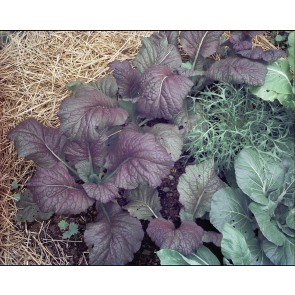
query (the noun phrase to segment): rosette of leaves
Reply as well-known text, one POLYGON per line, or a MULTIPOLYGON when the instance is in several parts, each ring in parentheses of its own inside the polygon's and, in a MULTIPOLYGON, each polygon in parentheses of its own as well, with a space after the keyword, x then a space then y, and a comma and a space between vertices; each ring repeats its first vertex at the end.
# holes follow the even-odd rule
POLYGON ((217 165, 218 170, 230 170, 233 164, 233 160, 240 150, 246 147, 254 147, 259 151, 263 153, 270 153, 277 157, 289 156, 293 154, 294 130, 294 114, 290 111, 282 107, 277 101, 273 102, 264 101, 257 97, 251 94, 247 87, 243 86, 238 87, 225 83, 218 83, 208 87, 196 97, 192 97, 192 107, 190 111, 195 113, 196 121, 186 135, 186 142, 185 147, 195 158, 197 163, 204 161, 209 158, 214 158, 217 165))
POLYGON ((254 86, 263 85, 267 71, 266 64, 286 55, 284 51, 278 50, 263 51, 261 47, 252 48, 252 38, 264 32, 235 31, 229 40, 224 42, 223 31, 182 31, 179 36, 178 31, 162 31, 142 40, 142 45, 138 53, 132 62, 114 60, 109 65, 118 84, 121 104, 129 108, 129 113, 134 114, 134 107, 142 117, 153 118, 163 118, 169 120, 182 111, 183 107, 183 101, 193 85, 195 90, 199 89, 204 85, 213 81, 221 81, 236 84, 245 84, 254 86), (187 55, 189 60, 182 58, 178 45, 178 37, 182 49, 187 55), (215 53, 219 53, 221 59, 217 61, 210 57, 215 53), (170 85, 179 85, 171 91, 170 85), (136 105, 131 105, 128 101, 133 101, 136 105))
POLYGON ((253 149, 243 149, 239 154, 235 161, 235 171, 238 188, 226 187, 219 190, 213 195, 211 204, 210 219, 211 223, 222 233, 221 249, 224 256, 224 262, 227 264, 244 265, 267 265, 271 264, 280 265, 295 265, 295 259, 294 194, 294 162, 292 158, 287 158, 279 160, 270 156, 260 154, 253 149))
MULTIPOLYGON (((16 148, 20 156, 34 161, 37 167, 35 173, 26 186, 32 194, 33 201, 42 212, 51 212, 61 215, 79 214, 95 204, 98 212, 96 221, 87 225, 84 235, 85 241, 89 248, 90 256, 90 264, 108 265, 125 264, 132 260, 134 253, 139 250, 144 233, 141 224, 134 216, 139 217, 131 209, 131 203, 128 208, 130 214, 117 204, 116 199, 120 197, 119 189, 125 189, 126 193, 135 190, 139 187, 144 191, 143 185, 148 192, 160 185, 162 178, 168 175, 175 161, 179 159, 182 148, 182 138, 177 129, 170 124, 155 124, 152 128, 145 127, 137 112, 131 113, 126 105, 122 107, 117 98, 118 87, 116 81, 113 77, 109 76, 88 84, 80 83, 71 83, 68 88, 72 90, 72 95, 64 100, 61 104, 58 114, 60 121, 60 128, 47 128, 34 119, 30 118, 22 122, 8 133, 8 138, 14 140, 16 148), (171 135, 175 142, 171 143, 171 135)), ((172 73, 171 83, 168 77, 165 86, 166 93, 175 93, 175 99, 182 100, 182 96, 186 95, 191 82, 187 78, 175 79, 172 73), (181 87, 185 91, 178 96, 181 87)), ((154 208, 153 213, 158 212, 159 201, 154 201, 138 197, 137 204, 144 205, 148 208, 154 208)), ((149 218, 147 210, 141 210, 145 215, 142 219, 149 218)), ((173 104, 169 105, 169 110, 173 113, 173 104)), ((154 79, 153 72, 147 79, 154 79)), ((153 117, 153 109, 151 109, 149 117, 153 117)), ((159 86, 159 92, 164 90, 159 86)), ((171 96, 165 96, 168 100, 171 96)))
POLYGON ((287 52, 289 57, 286 59, 281 58, 267 65, 267 72, 265 81, 263 85, 254 87, 251 88, 251 92, 259 97, 264 100, 269 101, 273 101, 276 99, 284 106, 288 108, 295 109, 295 99, 294 76, 295 71, 294 68, 295 60, 294 55, 295 49, 294 44, 295 34, 295 30, 289 34, 288 39, 288 47, 287 52))

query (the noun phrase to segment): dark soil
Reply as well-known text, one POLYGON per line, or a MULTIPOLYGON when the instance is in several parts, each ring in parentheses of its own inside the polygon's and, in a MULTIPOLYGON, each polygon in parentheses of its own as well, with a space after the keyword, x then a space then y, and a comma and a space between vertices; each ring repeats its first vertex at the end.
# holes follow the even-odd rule
MULTIPOLYGON (((68 217, 54 215, 47 224, 46 233, 40 230, 41 223, 36 221, 28 224, 28 229, 33 232, 40 232, 40 238, 45 246, 50 250, 54 257, 60 257, 61 248, 66 256, 71 257, 68 259, 70 265, 86 265, 89 257, 87 247, 83 239, 83 235, 87 224, 94 221, 97 213, 94 205, 85 213, 68 217), (58 226, 59 220, 66 220, 68 223, 73 222, 77 223, 79 227, 78 233, 67 240, 63 240, 62 236, 63 232, 58 226), (58 248, 53 240, 59 240, 58 248), (48 240, 49 235, 52 240, 48 240)), ((163 218, 173 221, 176 228, 180 226, 179 212, 182 206, 179 201, 179 194, 177 190, 178 180, 181 174, 185 172, 186 165, 191 163, 194 159, 187 159, 183 158, 177 161, 167 177, 163 179, 162 184, 158 188, 162 208, 161 213, 163 218)), ((135 253, 133 261, 126 265, 141 265, 150 266, 160 265, 160 261, 155 252, 160 250, 149 237, 146 233, 146 229, 148 225, 149 221, 141 221, 145 233, 141 247, 137 253, 135 253)), ((198 219, 195 221, 206 230, 215 230, 209 221, 198 219)), ((222 261, 222 256, 219 248, 211 243, 205 245, 222 261)), ((119 205, 124 206, 127 202, 124 196, 124 189, 119 192, 122 197, 117 199, 119 205)), ((59 264, 57 260, 52 259, 51 263, 55 265, 59 264)), ((24 230, 24 226, 19 224, 20 230, 24 230)))

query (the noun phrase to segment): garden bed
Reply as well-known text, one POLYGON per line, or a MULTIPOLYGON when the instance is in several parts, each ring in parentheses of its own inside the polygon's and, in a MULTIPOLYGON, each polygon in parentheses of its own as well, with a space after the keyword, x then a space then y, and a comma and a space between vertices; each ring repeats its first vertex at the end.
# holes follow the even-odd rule
MULTIPOLYGON (((32 121, 26 121, 35 126, 40 123, 48 127, 58 128, 62 119, 62 126, 68 119, 67 114, 68 108, 61 102, 70 95, 70 90, 79 92, 80 86, 87 98, 87 91, 94 91, 93 88, 98 87, 100 91, 104 87, 90 83, 111 73, 108 64, 112 62, 111 67, 119 85, 119 92, 121 96, 134 94, 134 88, 129 88, 123 93, 124 84, 120 80, 125 72, 120 72, 124 64, 117 61, 133 60, 137 53, 140 46, 142 37, 149 37, 152 32, 87 32, 14 32, 8 38, 9 42, 3 46, 0 52, 0 92, 2 109, 1 130, 1 152, 2 156, 1 161, 2 173, 0 177, 1 185, 0 214, 0 264, 17 265, 88 265, 92 249, 97 247, 94 242, 90 242, 92 233, 88 224, 97 224, 100 205, 103 212, 109 210, 103 218, 109 219, 113 211, 119 210, 113 205, 104 205, 108 203, 101 196, 97 203, 89 206, 87 210, 77 210, 83 213, 65 214, 57 214, 61 212, 68 212, 66 207, 60 208, 46 220, 32 220, 28 222, 19 222, 18 198, 23 198, 24 188, 35 172, 34 163, 18 157, 15 151, 15 145, 6 138, 8 131, 28 118, 36 118, 39 123, 32 121), (65 88, 71 81, 76 81, 91 84, 70 84, 69 89, 65 88), (66 231, 72 223, 74 230, 66 237, 66 231), (56 114, 60 108, 59 118, 56 114), (88 232, 85 239, 84 232, 88 232)), ((140 247, 136 243, 133 259, 126 265, 155 265, 166 264, 169 259, 176 261, 181 258, 171 258, 176 253, 164 254, 173 255, 169 258, 155 254, 161 252, 163 243, 175 250, 193 253, 182 246, 177 246, 177 242, 166 242, 157 236, 156 229, 167 231, 167 227, 173 226, 174 233, 180 234, 183 224, 194 228, 194 239, 200 239, 200 235, 204 235, 201 241, 193 241, 192 249, 198 249, 203 243, 201 258, 207 257, 207 249, 211 250, 208 260, 215 264, 234 263, 233 259, 224 260, 225 250, 221 251, 220 244, 220 222, 216 221, 216 228, 209 222, 217 218, 215 214, 209 217, 209 211, 205 204, 206 209, 198 208, 193 213, 189 210, 184 196, 192 186, 185 187, 187 171, 196 165, 204 171, 208 168, 197 161, 204 156, 211 156, 209 151, 200 152, 200 147, 194 142, 195 146, 186 144, 186 150, 181 146, 181 151, 169 150, 169 146, 165 147, 173 155, 173 159, 167 164, 161 162, 157 163, 157 170, 162 164, 165 174, 158 186, 158 170, 150 178, 145 176, 150 182, 151 186, 155 188, 160 204, 154 207, 160 210, 147 218, 140 218, 128 208, 132 218, 137 217, 140 221, 139 226, 143 229, 140 247), (193 155, 198 155, 196 159, 193 155)), ((110 178, 119 170, 112 167, 116 161, 116 155, 112 149, 108 157, 109 163, 103 165, 115 170, 111 173, 105 169, 94 173, 91 160, 92 171, 86 177, 82 172, 82 178, 77 165, 75 171, 68 160, 62 160, 63 166, 58 166, 58 172, 68 168, 70 173, 65 178, 75 180, 75 186, 84 187, 84 184, 93 183, 104 185, 107 181, 96 177, 103 177, 106 173, 106 179, 110 178), (79 174, 79 180, 72 171, 79 174)), ((118 133, 125 134, 131 134, 137 140, 142 134, 135 128, 144 127, 141 132, 148 132, 148 128, 157 125, 171 123, 169 113, 157 110, 160 115, 151 120, 134 121, 128 125, 125 121, 113 125, 108 134, 108 138, 118 133), (123 125, 122 129, 116 129, 116 125, 123 125), (138 127, 134 127, 134 122, 138 123, 138 127)), ((213 182, 212 186, 216 186, 215 194, 222 193, 217 190, 223 190, 225 186, 238 186, 227 173, 231 166, 223 164, 234 160, 232 155, 219 154, 217 163, 221 168, 216 170, 206 181, 213 182)), ((257 34, 252 40, 253 48, 257 47, 270 51, 285 43, 287 36, 284 32, 279 32, 282 39, 273 44, 269 41, 273 40, 272 32, 257 34)), ((219 102, 214 95, 218 96, 219 87, 229 89, 233 89, 232 96, 244 93, 249 102, 245 107, 249 107, 251 101, 255 101, 252 95, 248 96, 248 90, 233 88, 227 84, 211 84, 206 89, 208 98, 212 94, 211 102, 216 101, 216 111, 223 102, 219 102)), ((119 195, 111 199, 123 208, 128 205, 130 201, 128 193, 124 192, 136 188, 133 182, 123 181, 117 178, 114 182, 118 188, 119 195)), ((190 77, 194 81, 195 74, 189 74, 191 69, 187 67, 192 54, 184 40, 184 46, 180 50, 183 60, 186 61, 181 78, 186 88, 191 86, 190 80, 182 77, 190 77)), ((285 111, 280 112, 280 105, 275 101, 270 109, 266 103, 257 102, 257 110, 249 109, 253 113, 259 114, 258 122, 269 108, 275 117, 287 118, 285 111)), ((277 121, 269 125, 271 129, 268 141, 274 140, 274 155, 286 147, 276 146, 276 137, 281 131, 275 132, 277 121)), ((280 239, 271 237, 260 228, 261 232, 256 228, 254 239, 262 239, 265 234, 269 241, 282 245, 280 239)), ((234 164, 238 167, 245 157, 256 158, 255 152, 244 150, 234 164)), ((211 117, 206 118, 201 116, 197 119, 211 120, 204 123, 207 129, 210 122, 214 124, 220 120, 214 113, 211 117)), ((167 158, 164 150, 150 135, 149 139, 162 156, 167 158)), ((180 132, 190 132, 184 124, 178 124, 177 132, 170 130, 170 135, 180 132)), ((209 58, 218 62, 223 59, 222 52, 212 54, 209 58)), ((238 181, 239 187, 253 200, 251 195, 243 183, 238 181)), ((268 260, 270 253, 267 258, 259 256, 259 264, 272 263, 268 260)), ((236 221, 232 220, 227 230, 235 232, 236 221)), ((150 104, 141 109, 141 117, 149 116, 146 109, 150 104)), ((254 214, 248 218, 252 223, 253 215, 256 219, 256 203, 251 210, 254 214)), ((285 234, 289 237, 293 234, 293 229, 286 229, 283 224, 285 234)), ((286 107, 290 107, 290 102, 281 97, 280 101, 286 107)), ((116 144, 120 140, 126 144, 124 137, 120 135, 111 145, 116 144)), ((89 197, 93 194, 86 189, 87 195, 82 197, 91 204, 89 197)), ((191 93, 193 101, 201 93, 199 90, 191 93)), ((283 123, 292 131, 293 125, 284 119, 283 123)), ((235 156, 243 149, 242 145, 233 150, 235 156)), ((204 104, 203 108, 208 107, 208 115, 214 103, 204 104)), ((137 62, 138 68, 147 67, 142 60, 137 62)), ((207 72, 209 77, 217 77, 213 70, 207 72)), ((226 31, 223 35, 224 40, 229 39, 230 33, 226 31)), ((129 112, 128 106, 121 106, 124 110, 120 114, 125 116, 125 110, 129 112)), ((283 264, 281 257, 275 259, 276 264, 283 264)), ((217 199, 212 204, 212 210, 219 211, 214 207, 218 203, 217 199)), ((267 122, 262 120, 260 126, 257 122, 258 130, 267 122)), ((11 139, 18 140, 17 135, 12 133, 11 139)), ((255 66, 258 72, 261 66, 255 62, 255 66)), ((247 81, 251 84, 254 78, 250 76, 247 81)), ((92 264, 96 264, 96 258, 92 256, 92 264)), ((32 189, 39 186, 31 182, 32 189)), ((156 43, 151 46, 168 46, 156 43)), ((191 128, 197 135, 200 130, 191 128)), ((160 73, 168 70, 160 67, 160 73)), ((111 87, 103 92, 111 93, 111 87)), ((127 264, 120 262, 131 259, 118 260, 120 264, 127 264)), ((207 194, 206 185, 202 194, 207 194)), ((258 203, 263 204, 264 200, 258 199, 258 203)), ((129 214, 126 220, 132 223, 129 214)), ((168 36, 173 44, 172 34, 168 36)), ((127 245, 128 252, 133 245, 127 245)), ((273 118, 265 118, 271 123, 273 118)), ((287 199, 288 207, 292 200, 287 199)), ((190 36, 186 36, 182 38, 189 40, 190 36)), ((205 138, 201 144, 208 143, 205 138)), ((289 217, 288 225, 293 223, 289 217)), ((138 79, 136 73, 132 79, 138 79)), ((224 136, 218 130, 218 136, 224 136)), ((218 145, 214 147, 214 151, 218 150, 218 145)), ((80 138, 76 131, 75 138, 80 138)), ((135 232, 138 225, 133 225, 135 232)), ((257 91, 258 95, 266 94, 257 91)), ((134 114, 130 111, 130 119, 134 114)), ((122 167, 126 161, 118 165, 122 167)), ((151 67, 151 73, 156 68, 151 67)), ((205 165, 211 165, 208 160, 205 165)), ((39 173, 46 173, 44 169, 39 173)), ((194 71, 195 61, 192 66, 194 71)), ((69 129, 64 132, 69 134, 69 129)), ((260 144, 259 138, 256 144, 260 144)), ((275 161, 273 165, 279 165, 275 161)), ((139 174, 138 179, 143 176, 139 174)), ((143 209, 138 207, 137 211, 143 209)), ((160 34, 158 38, 163 38, 160 34)), ((89 138, 93 135, 89 133, 89 138)), ((253 141, 255 146, 257 141, 253 141)), ((224 232, 225 237, 228 232, 224 232)))

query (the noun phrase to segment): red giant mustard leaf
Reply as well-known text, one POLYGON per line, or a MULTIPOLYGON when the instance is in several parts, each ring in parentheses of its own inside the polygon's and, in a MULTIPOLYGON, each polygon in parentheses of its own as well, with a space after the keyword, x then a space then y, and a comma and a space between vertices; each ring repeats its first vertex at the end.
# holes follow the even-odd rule
POLYGON ((118 107, 117 101, 105 95, 100 91, 90 87, 82 87, 75 90, 74 94, 63 101, 61 105, 58 113, 61 123, 61 128, 62 132, 72 139, 74 138, 80 140, 85 137, 90 140, 95 140, 99 137, 100 131, 107 127, 120 125, 124 124, 128 116, 126 111, 118 107))
POLYGON ((144 234, 140 221, 123 211, 117 204, 110 203, 105 205, 104 210, 100 211, 99 210, 97 222, 88 224, 84 235, 84 239, 89 249, 89 256, 90 264, 95 265, 124 265, 132 260, 135 252, 139 251, 144 234))
POLYGON ((89 161, 90 158, 94 164, 98 166, 103 166, 105 160, 106 154, 106 147, 107 137, 105 133, 101 133, 101 134, 97 140, 91 141, 84 140, 78 141, 68 141, 65 146, 64 152, 67 158, 71 163, 75 164, 81 161, 89 161))
POLYGON ((20 124, 8 133, 8 138, 15 141, 16 148, 19 156, 24 157, 27 159, 32 160, 39 166, 45 168, 51 168, 59 162, 58 158, 61 154, 62 148, 65 142, 65 137, 60 135, 59 129, 55 129, 46 127, 41 124, 36 120, 31 118, 20 123, 20 124))
POLYGON ((172 70, 179 68, 182 62, 181 56, 176 46, 171 44, 168 44, 168 40, 164 36, 164 39, 160 40, 151 40, 154 38, 142 38, 142 46, 139 51, 133 62, 134 66, 142 73, 150 67, 154 65, 161 65, 166 66, 172 70))
POLYGON ((175 229, 174 224, 170 221, 166 220, 162 218, 158 218, 150 221, 149 226, 148 224, 147 232, 151 239, 162 249, 168 249, 175 250, 179 252, 184 255, 189 255, 195 250, 202 244, 203 229, 194 222, 190 221, 184 221, 178 229, 175 229))
POLYGON ((286 57, 286 55, 285 51, 276 49, 264 50, 260 47, 255 47, 257 48, 242 50, 238 51, 238 54, 244 57, 249 58, 255 60, 262 60, 268 62, 272 62, 276 60, 281 57, 286 57))
POLYGON ((154 66, 146 70, 141 79, 141 88, 142 90, 141 95, 137 103, 137 108, 140 114, 149 118, 160 118, 171 119, 181 111, 183 105, 183 101, 193 85, 193 82, 187 78, 173 73, 167 66, 154 66))
POLYGON ((140 184, 148 183, 151 187, 156 187, 161 184, 161 179, 168 175, 170 170, 173 166, 174 163, 171 157, 160 143, 158 143, 154 135, 148 133, 144 134, 126 128, 120 134, 117 143, 109 153, 105 167, 114 172, 112 180, 117 187, 128 189, 134 189, 140 184))
POLYGON ((83 183, 83 187, 86 192, 88 196, 103 203, 106 203, 117 197, 121 197, 120 196, 118 192, 118 188, 111 182, 107 182, 103 184, 87 183, 83 183))
POLYGON ((139 95, 140 87, 140 74, 136 69, 132 68, 132 67, 129 61, 125 60, 126 61, 121 61, 115 60, 109 64, 110 69, 112 69, 114 73, 112 73, 116 80, 118 85, 119 90, 119 94, 124 98, 134 98, 138 96, 139 95))
POLYGON ((267 70, 266 66, 258 62, 251 61, 245 58, 230 57, 223 60, 217 61, 207 70, 206 74, 207 78, 214 80, 235 84, 246 84, 256 86, 262 85, 264 82, 266 76, 267 70))
POLYGON ((183 49, 185 50, 192 59, 196 58, 197 60, 199 56, 208 57, 217 51, 219 47, 220 43, 220 38, 223 33, 222 31, 184 31, 180 33, 180 38, 183 49))
POLYGON ((94 200, 89 198, 85 192, 76 184, 74 179, 68 172, 67 168, 62 163, 58 163, 52 168, 47 170, 39 167, 37 167, 36 172, 27 185, 32 193, 34 200, 42 211, 47 212, 51 211, 60 214, 78 214, 85 210, 94 203, 94 200))

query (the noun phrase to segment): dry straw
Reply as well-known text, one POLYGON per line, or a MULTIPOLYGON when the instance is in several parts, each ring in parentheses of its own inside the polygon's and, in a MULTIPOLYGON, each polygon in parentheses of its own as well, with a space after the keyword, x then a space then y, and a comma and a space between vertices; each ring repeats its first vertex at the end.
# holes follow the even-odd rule
MULTIPOLYGON (((23 225, 19 224, 14 221, 16 210, 15 202, 11 190, 11 184, 14 179, 23 186, 33 174, 33 166, 32 162, 18 158, 12 143, 6 140, 7 131, 26 118, 33 117, 47 126, 55 127, 59 124, 56 114, 60 103, 69 93, 66 89, 66 84, 75 80, 89 82, 103 76, 108 73, 108 63, 116 59, 132 59, 139 49, 141 36, 149 36, 151 32, 62 32, 16 32, 10 36, 10 41, 0 52, 0 97, 1 107, 0 128, 1 132, 0 177, 0 264, 19 265, 69 264, 72 258, 63 252, 64 246, 68 246, 69 241, 55 240, 47 233, 50 221, 42 222, 36 231, 27 229, 27 224, 23 225)), ((264 36, 257 36, 254 44, 261 45, 266 49, 273 47, 264 36)), ((79 263, 87 264, 84 255, 79 263)))

